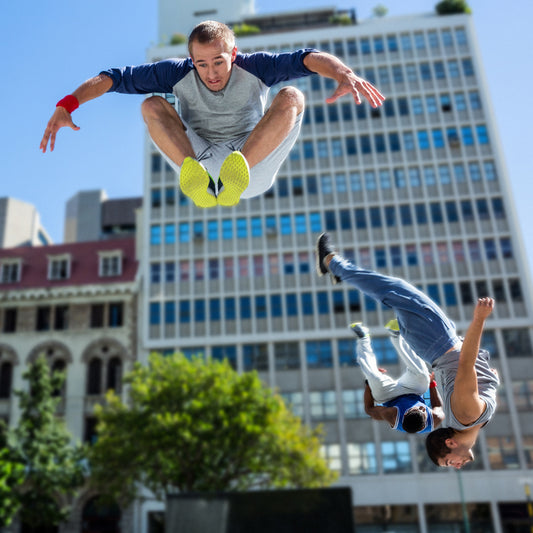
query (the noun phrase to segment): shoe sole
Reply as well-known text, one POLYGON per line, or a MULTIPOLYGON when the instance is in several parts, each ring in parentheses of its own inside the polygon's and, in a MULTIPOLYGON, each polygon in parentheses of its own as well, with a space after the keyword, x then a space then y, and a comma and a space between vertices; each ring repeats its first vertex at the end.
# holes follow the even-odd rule
POLYGON ((317 239, 315 249, 316 255, 315 253, 316 259, 316 271, 318 275, 319 276, 323 276, 329 273, 326 268, 322 265, 321 266, 320 259, 319 244, 324 234, 323 232, 317 239))
POLYGON ((179 177, 179 184, 182 192, 193 201, 196 206, 202 208, 209 208, 217 205, 217 198, 208 192, 208 188, 211 179, 207 171, 202 164, 192 158, 186 157, 182 165, 179 177))
POLYGON ((225 159, 220 170, 220 180, 223 186, 222 191, 218 194, 217 199, 218 204, 226 207, 230 207, 238 204, 242 194, 249 185, 250 177, 248 164, 244 156, 239 152, 232 152, 225 159))

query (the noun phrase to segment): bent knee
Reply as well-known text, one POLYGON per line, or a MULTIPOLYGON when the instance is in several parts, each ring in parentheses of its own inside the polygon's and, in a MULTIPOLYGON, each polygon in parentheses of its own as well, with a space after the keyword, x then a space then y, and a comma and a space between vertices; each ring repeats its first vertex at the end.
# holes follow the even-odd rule
POLYGON ((305 96, 300 90, 295 87, 291 86, 285 86, 280 90, 276 96, 276 100, 279 98, 281 104, 290 107, 296 107, 297 111, 297 115, 303 111, 305 103, 305 96))
POLYGON ((152 96, 147 98, 142 102, 141 107, 141 112, 144 119, 154 118, 159 116, 163 113, 168 111, 173 108, 164 97, 158 96, 152 96))

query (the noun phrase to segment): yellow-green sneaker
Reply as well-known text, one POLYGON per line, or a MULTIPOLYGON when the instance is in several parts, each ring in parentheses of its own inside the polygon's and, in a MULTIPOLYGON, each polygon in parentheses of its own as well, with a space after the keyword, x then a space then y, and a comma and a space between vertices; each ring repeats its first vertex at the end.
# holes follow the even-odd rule
POLYGON ((234 151, 226 157, 221 167, 218 185, 218 193, 217 200, 219 205, 226 206, 233 206, 239 203, 241 195, 245 191, 249 184, 250 176, 249 167, 245 157, 239 151, 234 151))
POLYGON ((398 320, 396 319, 391 319, 385 326, 385 327, 389 332, 390 334, 394 336, 398 336, 400 332, 399 327, 398 320))
POLYGON ((215 207, 217 204, 217 200, 210 185, 212 181, 211 177, 203 165, 196 160, 190 157, 186 157, 181 167, 179 178, 180 188, 185 195, 191 198, 194 203, 197 207, 206 208, 215 207))

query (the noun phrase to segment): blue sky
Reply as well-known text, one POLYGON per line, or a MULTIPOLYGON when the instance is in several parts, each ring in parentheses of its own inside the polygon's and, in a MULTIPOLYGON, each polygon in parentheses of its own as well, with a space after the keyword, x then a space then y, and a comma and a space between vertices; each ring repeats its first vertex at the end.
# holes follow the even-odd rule
MULTIPOLYGON (((34 204, 40 212, 42 221, 56 243, 62 241, 65 203, 76 191, 103 188, 113 198, 142 195, 144 126, 140 114, 141 97, 110 94, 86 104, 73 113, 80 131, 63 130, 59 133, 54 152, 43 154, 37 149, 46 124, 58 100, 75 89, 81 82, 105 68, 145 62, 146 48, 157 43, 157 0, 92 0, 88 2, 50 0, 46 2, 5 2, 2 7, 0 30, 3 62, 0 95, 3 123, 0 129, 0 196, 11 196, 34 204)), ((526 124, 533 124, 533 111, 529 96, 533 80, 531 55, 533 8, 532 0, 513 0, 504 4, 499 0, 470 0, 487 80, 516 205, 516 215, 522 228, 522 235, 531 268, 533 264, 533 209, 531 148, 526 124)), ((369 17, 377 4, 388 6, 390 16, 433 11, 436 0, 338 1, 292 0, 290 10, 329 5, 345 8, 355 7, 360 19, 369 17)), ((288 5, 280 0, 256 0, 256 12, 282 11, 288 5)))

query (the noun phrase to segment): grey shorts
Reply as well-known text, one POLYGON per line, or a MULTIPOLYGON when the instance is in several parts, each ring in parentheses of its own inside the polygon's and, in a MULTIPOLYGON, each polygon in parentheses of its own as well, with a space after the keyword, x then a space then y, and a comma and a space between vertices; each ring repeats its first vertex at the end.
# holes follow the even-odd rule
MULTIPOLYGON (((269 189, 273 184, 280 167, 289 154, 297 139, 300 132, 303 112, 298 115, 294 126, 280 145, 263 160, 250 169, 250 182, 248 187, 240 197, 245 199, 261 195, 269 189)), ((199 136, 183 121, 187 134, 197 158, 205 167, 211 176, 216 180, 219 175, 220 168, 225 158, 232 152, 241 150, 251 132, 249 132, 237 138, 221 143, 212 144, 199 136)), ((156 147, 168 163, 179 175, 180 167, 167 157, 154 142, 156 147)))

